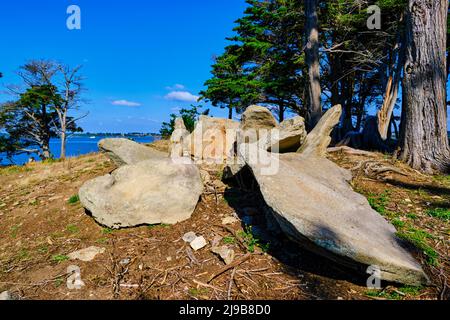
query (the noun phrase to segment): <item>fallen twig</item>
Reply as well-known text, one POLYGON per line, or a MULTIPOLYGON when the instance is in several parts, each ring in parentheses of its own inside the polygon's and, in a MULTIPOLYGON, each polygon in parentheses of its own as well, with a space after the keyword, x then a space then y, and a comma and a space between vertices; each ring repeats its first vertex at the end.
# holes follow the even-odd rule
POLYGON ((235 267, 232 272, 230 279, 229 285, 228 288, 227 296, 227 300, 231 300, 231 296, 232 286, 234 279, 234 278, 236 271, 236 267, 235 267))
POLYGON ((249 259, 252 255, 253 254, 248 253, 246 255, 230 264, 225 266, 222 268, 217 272, 210 277, 207 283, 209 283, 217 277, 229 270, 235 268, 243 263, 249 259))
POLYGON ((341 152, 354 155, 360 155, 372 157, 377 157, 377 154, 372 152, 356 149, 351 148, 347 146, 342 146, 338 147, 332 147, 327 149, 327 153, 341 152))

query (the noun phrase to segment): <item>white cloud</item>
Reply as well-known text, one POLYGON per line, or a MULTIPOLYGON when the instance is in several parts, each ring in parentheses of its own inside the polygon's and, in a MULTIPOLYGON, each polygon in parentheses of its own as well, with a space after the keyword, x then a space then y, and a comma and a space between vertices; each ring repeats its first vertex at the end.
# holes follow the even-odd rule
POLYGON ((141 104, 140 103, 124 100, 114 100, 116 101, 112 101, 112 105, 120 106, 135 107, 141 106, 141 104))
POLYGON ((168 100, 178 101, 189 102, 198 102, 196 101, 200 98, 199 97, 187 91, 173 91, 168 94, 164 97, 168 100))
POLYGON ((167 90, 171 91, 180 90, 184 90, 185 88, 185 86, 181 84, 174 84, 176 85, 166 87, 167 90))

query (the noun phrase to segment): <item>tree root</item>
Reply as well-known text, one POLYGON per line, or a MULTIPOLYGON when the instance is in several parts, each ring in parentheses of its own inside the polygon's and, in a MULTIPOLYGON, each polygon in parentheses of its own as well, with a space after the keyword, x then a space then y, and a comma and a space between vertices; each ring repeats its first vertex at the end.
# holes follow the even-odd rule
POLYGON ((353 155, 358 155, 372 157, 377 157, 377 154, 372 152, 356 149, 346 146, 342 146, 338 147, 332 147, 327 149, 327 152, 330 153, 340 152, 353 155))
POLYGON ((356 172, 356 175, 363 173, 369 178, 380 179, 380 176, 388 172, 392 172, 404 176, 408 176, 408 174, 400 169, 386 164, 376 160, 365 160, 360 162, 354 167, 350 169, 352 172, 356 172))

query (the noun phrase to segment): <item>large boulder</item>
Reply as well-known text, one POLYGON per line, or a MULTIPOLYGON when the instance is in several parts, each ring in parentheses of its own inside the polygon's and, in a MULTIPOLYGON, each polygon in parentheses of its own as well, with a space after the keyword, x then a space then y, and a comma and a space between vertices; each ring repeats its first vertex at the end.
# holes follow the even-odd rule
POLYGON ((243 143, 253 143, 263 138, 274 128, 278 125, 277 121, 274 117, 270 110, 265 107, 254 105, 248 107, 242 115, 238 139, 238 142, 243 143))
POLYGON ((201 116, 198 121, 193 132, 188 136, 184 140, 183 154, 185 157, 192 156, 197 161, 201 161, 223 163, 223 161, 234 157, 234 144, 236 140, 237 131, 239 127, 239 123, 232 120, 220 118, 215 118, 207 116, 201 116))
POLYGON ((278 152, 280 153, 293 152, 297 151, 304 142, 307 136, 307 133, 305 127, 305 121, 303 117, 298 116, 293 118, 286 120, 282 122, 275 128, 270 131, 269 134, 261 138, 260 142, 260 147, 270 152, 278 152))
POLYGON ((272 165, 277 167, 276 173, 264 172, 269 163, 247 162, 257 181, 265 201, 284 232, 292 239, 308 249, 341 263, 368 266, 378 266, 381 271, 381 279, 414 285, 424 284, 427 279, 421 267, 402 246, 400 241, 396 236, 396 229, 375 211, 371 207, 365 197, 353 191, 348 182, 351 178, 351 173, 339 167, 325 158, 310 157, 295 153, 277 155, 267 153, 263 150, 259 150, 267 158, 272 158, 272 165))
POLYGON ((160 159, 167 158, 167 154, 135 142, 131 140, 122 138, 111 138, 101 140, 98 144, 100 151, 106 153, 109 158, 118 166, 135 164, 145 160, 152 159, 160 159))
POLYGON ((240 144, 238 154, 246 163, 253 173, 269 211, 275 218, 284 233, 304 247, 339 263, 365 269, 369 266, 374 270, 380 270, 380 279, 413 285, 427 284, 427 278, 421 267, 404 247, 402 241, 396 237, 396 229, 372 208, 365 197, 353 191, 349 183, 352 177, 351 173, 322 156, 329 143, 329 135, 341 112, 340 106, 336 106, 327 112, 317 126, 307 138, 307 145, 301 148, 301 152, 281 154, 269 153, 254 144, 240 144))
POLYGON ((177 118, 175 121, 174 130, 170 138, 170 155, 172 158, 181 157, 183 156, 183 148, 184 142, 186 139, 190 134, 190 132, 186 129, 183 118, 177 118))
POLYGON ((131 227, 146 224, 174 224, 190 218, 196 206, 203 189, 199 169, 194 164, 176 163, 168 158, 146 160, 134 165, 128 165, 121 167, 112 173, 86 182, 79 191, 80 202, 90 212, 97 222, 110 228, 116 228, 131 227))
POLYGON ((318 123, 312 131, 307 135, 305 142, 301 146, 297 152, 301 153, 305 155, 309 155, 323 157, 326 155, 327 148, 332 140, 330 135, 335 126, 338 124, 342 113, 342 105, 336 105, 327 111, 322 117, 318 123))

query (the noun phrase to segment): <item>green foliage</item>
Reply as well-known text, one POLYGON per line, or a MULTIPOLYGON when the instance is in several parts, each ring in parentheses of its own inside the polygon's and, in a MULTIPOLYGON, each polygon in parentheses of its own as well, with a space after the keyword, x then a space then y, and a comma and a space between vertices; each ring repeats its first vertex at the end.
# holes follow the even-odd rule
POLYGON ((171 136, 174 130, 175 124, 176 119, 180 117, 183 119, 186 129, 190 132, 194 131, 196 121, 197 121, 200 115, 209 115, 209 109, 202 112, 198 110, 202 107, 198 106, 191 105, 190 109, 183 108, 180 110, 178 115, 174 114, 170 115, 170 122, 163 122, 162 126, 160 130, 160 134, 165 138, 167 138, 171 136))
POLYGON ((69 257, 65 255, 53 255, 51 258, 52 262, 61 263, 65 261, 69 260, 69 257))
POLYGON ((71 233, 74 234, 79 232, 79 228, 75 225, 74 224, 70 224, 66 226, 66 230, 71 233))
POLYGON ((79 195, 77 194, 72 196, 71 196, 68 201, 69 204, 73 205, 79 203, 80 199, 79 200, 79 195))
POLYGON ((423 288, 422 287, 410 286, 404 286, 397 289, 390 289, 386 288, 382 290, 371 289, 371 290, 366 291, 366 295, 370 297, 376 297, 391 300, 402 300, 407 296, 411 296, 413 297, 419 295, 421 291, 423 288))
POLYGON ((116 230, 109 228, 103 228, 102 230, 102 234, 107 235, 111 234, 116 230))
POLYGON ((149 225, 148 228, 152 230, 154 229, 163 228, 167 228, 171 227, 171 225, 162 223, 160 224, 149 225))
POLYGON ((200 296, 208 294, 209 290, 206 288, 199 288, 201 289, 195 288, 190 288, 188 291, 189 295, 194 296, 200 296))
POLYGON ((55 83, 60 83, 53 78, 64 67, 53 62, 41 60, 34 60, 20 67, 18 74, 22 79, 27 88, 20 94, 17 100, 4 103, 0 106, 0 130, 6 133, 0 136, 0 152, 5 152, 9 158, 17 154, 31 154, 36 153, 43 160, 52 158, 49 148, 50 138, 59 136, 62 119, 66 119, 65 127, 67 134, 82 131, 76 124, 75 119, 67 114, 60 118, 57 110, 61 111, 63 106, 74 108, 79 91, 80 83, 72 84, 78 89, 66 94, 67 87, 63 86, 58 87, 55 83), (65 101, 64 96, 68 97, 65 101))
POLYGON ((382 215, 386 215, 390 213, 389 212, 386 208, 387 203, 389 202, 389 191, 385 190, 382 194, 378 195, 376 194, 370 193, 367 198, 369 203, 373 209, 382 215))
POLYGON ((440 219, 444 221, 449 221, 450 219, 450 209, 446 208, 434 208, 436 209, 431 209, 427 211, 427 214, 430 216, 440 219))
POLYGON ((236 239, 235 238, 231 236, 226 236, 228 237, 225 237, 222 239, 223 243, 228 244, 232 244, 236 243, 236 239))
POLYGON ((406 223, 397 218, 394 219, 390 222, 397 228, 401 228, 405 227, 406 224, 404 224, 406 223))
POLYGON ((268 243, 261 243, 261 240, 257 238, 253 235, 252 226, 245 226, 245 230, 238 233, 239 237, 241 237, 246 246, 248 251, 252 253, 255 252, 255 248, 258 247, 264 252, 268 252, 270 244, 268 243))
POLYGON ((11 232, 10 234, 12 238, 16 238, 19 230, 20 228, 20 226, 16 225, 15 225, 10 228, 11 232))
POLYGON ((430 234, 428 232, 411 227, 409 227, 397 232, 397 236, 402 239, 411 243, 421 250, 425 255, 429 264, 435 266, 438 264, 438 260, 439 256, 437 252, 429 245, 427 243, 427 239, 433 239, 434 237, 430 234))

